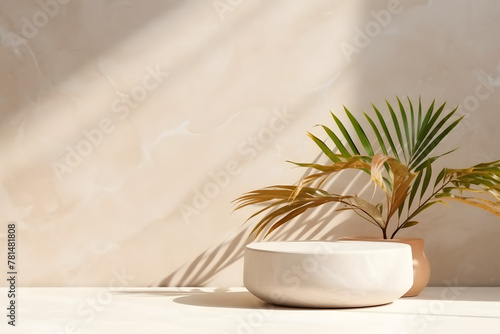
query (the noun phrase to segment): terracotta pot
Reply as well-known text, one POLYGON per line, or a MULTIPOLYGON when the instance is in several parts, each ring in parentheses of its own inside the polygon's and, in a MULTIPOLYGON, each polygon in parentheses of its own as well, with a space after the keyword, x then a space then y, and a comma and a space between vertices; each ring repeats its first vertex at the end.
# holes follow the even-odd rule
POLYGON ((426 287, 430 277, 430 264, 423 250, 424 240, 419 238, 408 238, 386 239, 382 239, 374 237, 344 237, 339 240, 367 241, 394 242, 404 243, 410 245, 412 249, 414 280, 413 285, 403 297, 409 297, 416 296, 426 287))

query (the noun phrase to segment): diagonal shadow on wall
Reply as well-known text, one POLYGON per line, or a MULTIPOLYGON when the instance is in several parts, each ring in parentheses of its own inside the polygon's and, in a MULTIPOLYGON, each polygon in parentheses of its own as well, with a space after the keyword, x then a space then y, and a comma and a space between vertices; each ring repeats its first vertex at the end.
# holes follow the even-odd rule
MULTIPOLYGON (((255 241, 261 241, 261 238, 256 240, 249 234, 254 226, 250 225, 239 230, 234 236, 230 237, 221 243, 211 247, 200 254, 190 262, 182 266, 157 283, 152 285, 162 287, 174 286, 183 287, 192 287, 203 286, 207 284, 220 272, 243 257, 245 248, 248 243, 255 241)), ((317 208, 306 212, 298 219, 278 229, 271 234, 269 240, 279 241, 292 240, 333 240, 335 237, 335 226, 343 222, 339 218, 332 227, 332 214, 338 207, 338 202, 334 204, 317 208)), ((342 175, 338 174, 330 179, 327 184, 327 187, 332 185, 342 175)), ((317 156, 314 162, 318 161, 322 157, 322 153, 317 156)), ((303 177, 311 173, 311 168, 304 173, 303 177)), ((349 185, 354 184, 358 178, 353 178, 349 185)), ((349 191, 348 187, 343 191, 349 191)), ((362 191, 366 191, 366 186, 362 191)))

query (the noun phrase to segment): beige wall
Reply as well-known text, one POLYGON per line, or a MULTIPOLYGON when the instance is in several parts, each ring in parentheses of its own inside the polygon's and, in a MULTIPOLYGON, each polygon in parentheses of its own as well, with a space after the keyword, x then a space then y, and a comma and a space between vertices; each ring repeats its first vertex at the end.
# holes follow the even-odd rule
MULTIPOLYGON (((247 234, 240 228, 250 211, 232 213, 231 201, 241 193, 266 185, 295 182, 302 174, 284 161, 311 161, 319 152, 304 134, 317 124, 330 122, 328 110, 341 111, 342 103, 357 113, 396 95, 461 104, 460 113, 467 117, 443 148, 462 147, 448 162, 457 167, 500 157, 498 124, 500 97, 500 3, 493 1, 384 1, 251 1, 247 0, 177 1, 66 0, 10 1, 0 2, 1 65, 0 182, 0 261, 5 262, 7 221, 17 221, 19 284, 27 286, 176 285, 242 285, 241 250, 247 234)), ((431 284, 500 285, 500 222, 492 215, 455 204, 452 209, 436 208, 421 216, 423 223, 402 234, 424 238, 433 270, 431 284)), ((370 227, 345 214, 332 219, 327 209, 307 215, 304 224, 317 224, 309 232, 281 230, 275 238, 335 238, 346 235, 378 233, 370 227)))

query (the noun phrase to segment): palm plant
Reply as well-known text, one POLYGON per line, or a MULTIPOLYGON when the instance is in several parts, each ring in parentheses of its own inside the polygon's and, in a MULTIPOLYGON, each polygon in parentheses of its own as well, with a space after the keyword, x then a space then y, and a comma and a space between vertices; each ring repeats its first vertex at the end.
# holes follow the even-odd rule
POLYGON ((333 120, 337 127, 335 131, 324 125, 320 125, 334 144, 329 145, 311 133, 307 134, 329 159, 329 164, 307 163, 293 163, 298 166, 313 169, 314 173, 303 178, 295 185, 276 185, 249 192, 236 199, 236 210, 251 205, 265 205, 262 209, 251 215, 250 219, 262 214, 264 215, 251 232, 255 237, 267 230, 265 237, 275 230, 310 209, 332 203, 340 203, 341 207, 334 212, 350 210, 380 229, 384 239, 393 238, 402 229, 418 224, 416 216, 437 203, 446 204, 449 199, 484 209, 500 217, 500 160, 479 164, 463 169, 444 168, 436 175, 433 170, 433 165, 436 160, 454 151, 433 155, 434 150, 459 123, 463 118, 452 119, 457 109, 445 111, 445 102, 436 109, 434 100, 425 112, 422 108, 421 98, 415 108, 409 97, 407 107, 397 98, 399 117, 390 103, 386 101, 391 121, 386 121, 377 107, 372 104, 378 125, 374 122, 375 117, 362 112, 367 123, 364 127, 346 107, 343 108, 353 130, 349 131, 337 116, 331 112, 333 120), (330 177, 348 169, 353 169, 369 175, 376 189, 381 189, 385 195, 383 201, 374 204, 355 195, 343 195, 332 193, 322 188, 330 177), (364 129, 371 129, 375 138, 373 145, 364 129))

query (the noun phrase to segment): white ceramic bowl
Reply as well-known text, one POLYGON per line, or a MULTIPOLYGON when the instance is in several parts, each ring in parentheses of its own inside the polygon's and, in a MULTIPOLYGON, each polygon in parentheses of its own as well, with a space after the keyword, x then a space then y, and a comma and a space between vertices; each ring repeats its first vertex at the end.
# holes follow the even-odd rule
POLYGON ((372 306, 389 303, 401 297, 411 288, 413 281, 413 272, 411 248, 408 244, 361 241, 341 241, 333 242, 311 241, 298 241, 296 242, 264 242, 252 243, 246 246, 244 258, 244 285, 252 294, 265 301, 280 305, 302 307, 329 308, 372 306))

